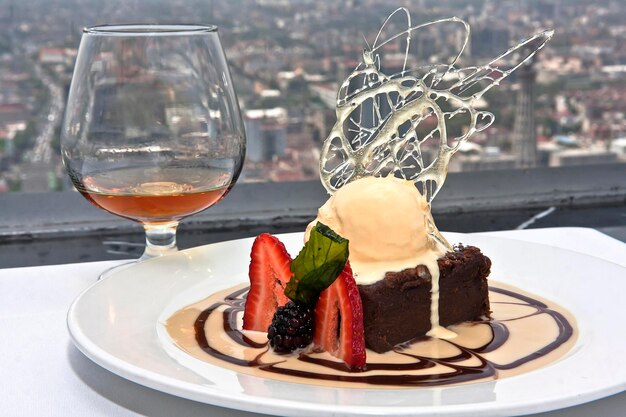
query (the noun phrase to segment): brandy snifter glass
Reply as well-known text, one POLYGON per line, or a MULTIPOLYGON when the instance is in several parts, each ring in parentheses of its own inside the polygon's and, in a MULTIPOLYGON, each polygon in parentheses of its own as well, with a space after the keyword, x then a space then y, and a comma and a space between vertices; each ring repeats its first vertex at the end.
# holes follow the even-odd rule
POLYGON ((225 56, 215 27, 198 25, 106 25, 84 29, 72 80, 62 131, 61 147, 63 162, 76 189, 89 201, 101 209, 142 224, 146 235, 146 249, 140 260, 163 255, 176 250, 176 227, 181 219, 204 210, 220 201, 234 185, 241 171, 245 154, 245 135, 241 116, 225 56))

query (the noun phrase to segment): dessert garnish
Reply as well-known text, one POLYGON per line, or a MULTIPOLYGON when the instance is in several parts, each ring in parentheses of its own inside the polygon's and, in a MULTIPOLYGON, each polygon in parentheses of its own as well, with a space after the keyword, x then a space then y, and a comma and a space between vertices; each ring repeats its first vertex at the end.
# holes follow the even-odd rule
POLYGON ((322 293, 315 308, 316 329, 314 339, 315 347, 321 349, 342 360, 350 370, 360 370, 364 368, 366 363, 366 352, 364 334, 362 302, 354 279, 349 264, 348 263, 334 283, 322 293))
POLYGON ((303 248, 291 264, 290 268, 293 276, 285 288, 285 295, 295 302, 311 306, 315 305, 320 293, 334 282, 346 264, 349 255, 348 240, 344 239, 323 223, 318 223, 313 229, 303 248))
POLYGON ((251 260, 249 270, 250 288, 246 301, 246 312, 243 319, 243 330, 267 331, 277 307, 284 305, 289 301, 283 290, 292 276, 290 269, 291 258, 283 243, 270 234, 265 233, 258 236, 254 241, 251 252, 251 260))
POLYGON ((450 158, 471 135, 489 127, 495 120, 493 113, 477 109, 477 104, 486 92, 497 85, 545 46, 553 34, 553 30, 545 30, 511 48, 485 65, 460 68, 456 67, 470 39, 470 25, 457 17, 447 18, 412 26, 410 12, 405 8, 398 8, 383 23, 372 45, 363 51, 363 60, 340 86, 336 106, 337 121, 323 145, 320 160, 320 178, 330 195, 349 182, 368 176, 382 177, 392 175, 415 182, 429 201, 439 192, 446 178, 450 158), (445 25, 449 28, 457 27, 461 48, 449 58, 449 62, 425 63, 409 67, 414 61, 410 55, 412 41, 419 37, 419 32, 445 25), (384 50, 389 47, 404 51, 404 62, 399 72, 396 65, 390 65, 391 71, 385 69, 384 50), (455 123, 466 124, 459 135, 454 135, 449 127, 455 123), (406 29, 394 33, 393 29, 403 23, 406 29), (434 158, 426 158, 429 150, 434 151, 434 158))
POLYGON ((361 300, 350 268, 347 263, 349 254, 348 241, 319 221, 311 230, 307 242, 292 262, 283 244, 275 237, 268 234, 261 234, 255 241, 252 248, 250 272, 250 292, 244 306, 243 329, 266 331, 270 346, 278 353, 285 353, 306 347, 314 340, 314 348, 323 350, 344 361, 348 369, 359 369, 365 365, 365 348, 361 300))
POLYGON ((312 309, 308 306, 304 304, 289 301, 286 305, 278 307, 270 325, 268 329, 267 336, 270 345, 277 353, 287 353, 298 349, 307 347, 313 340, 313 335, 315 323, 312 309))

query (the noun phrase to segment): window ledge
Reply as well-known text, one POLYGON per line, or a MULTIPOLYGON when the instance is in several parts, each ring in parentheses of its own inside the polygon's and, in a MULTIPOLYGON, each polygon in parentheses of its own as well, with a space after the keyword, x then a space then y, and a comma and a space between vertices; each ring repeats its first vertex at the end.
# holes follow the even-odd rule
MULTIPOLYGON (((548 168, 524 170, 488 171, 450 174, 442 191, 433 203, 433 214, 441 230, 468 232, 513 229, 550 207, 560 214, 546 217, 531 227, 570 226, 594 227, 619 238, 626 236, 626 217, 623 210, 626 205, 626 163, 597 166, 548 168)), ((140 225, 104 212, 88 203, 80 194, 73 192, 53 193, 9 193, 0 195, 0 266, 64 262, 116 258, 105 254, 116 252, 102 247, 104 239, 138 242, 132 245, 139 246, 143 239, 140 225)), ((317 209, 327 200, 327 194, 319 181, 299 182, 238 184, 220 204, 181 222, 179 246, 184 247, 254 235, 264 231, 275 233, 300 231, 315 217, 317 209)), ((122 251, 129 258, 135 254, 122 251)))

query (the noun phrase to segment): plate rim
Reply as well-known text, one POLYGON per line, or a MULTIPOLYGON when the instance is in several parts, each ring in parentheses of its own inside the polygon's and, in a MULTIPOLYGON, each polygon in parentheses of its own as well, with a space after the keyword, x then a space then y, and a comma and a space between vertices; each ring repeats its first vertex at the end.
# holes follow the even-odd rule
MULTIPOLYGON (((111 276, 96 282, 81 292, 69 308, 66 321, 71 340, 78 349, 93 362, 119 376, 139 384, 171 395, 225 408, 250 412, 259 412, 258 405, 264 406, 263 412, 269 412, 284 415, 319 415, 325 412, 340 413, 336 415, 379 415, 383 410, 377 407, 333 404, 322 404, 274 398, 268 404, 268 398, 246 393, 230 393, 204 386, 200 387, 191 383, 157 373, 121 359, 102 348, 85 334, 77 323, 76 310, 82 299, 104 281, 118 274, 114 272, 111 276)), ((547 400, 539 397, 533 402, 524 401, 502 403, 498 401, 442 405, 404 406, 384 405, 384 414, 391 416, 427 415, 466 416, 479 411, 483 417, 498 416, 508 414, 523 415, 554 410, 578 405, 613 395, 626 390, 626 380, 582 393, 572 393, 547 400)), ((626 267, 609 260, 556 246, 522 240, 511 237, 475 234, 454 233, 448 232, 443 235, 454 235, 459 237, 474 236, 493 241, 505 240, 565 252, 592 259, 598 262, 609 264, 626 272, 626 267)), ((252 241, 254 237, 244 238, 204 245, 180 251, 176 254, 201 250, 208 247, 227 244, 244 244, 252 241)), ((279 238, 287 236, 302 235, 302 231, 285 234, 277 234, 279 238)), ((376 392, 376 388, 346 388, 376 392)), ((397 391, 411 392, 411 388, 403 388, 397 391)), ((146 262, 160 262, 161 257, 146 262)), ((177 362, 168 355, 173 364, 177 362)))

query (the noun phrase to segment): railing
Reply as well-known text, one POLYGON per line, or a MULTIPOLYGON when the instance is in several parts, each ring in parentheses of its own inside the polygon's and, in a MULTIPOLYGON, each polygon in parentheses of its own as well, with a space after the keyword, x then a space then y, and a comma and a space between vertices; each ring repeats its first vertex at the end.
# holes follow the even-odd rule
MULTIPOLYGON (((626 164, 610 164, 598 166, 550 168, 523 170, 487 171, 450 174, 442 191, 433 204, 434 217, 441 230, 468 232, 508 229, 531 224, 541 219, 535 226, 583 226, 599 228, 616 228, 619 237, 626 234, 620 230, 626 228, 626 164), (560 212, 559 221, 552 213, 560 212)), ((53 193, 7 193, 0 195, 0 267, 6 267, 131 257, 138 256, 142 249, 141 226, 106 213, 92 206, 77 192, 53 193)), ((211 209, 183 221, 179 230, 179 248, 255 235, 264 231, 275 233, 301 231, 315 216, 317 209, 328 197, 319 181, 301 182, 238 184, 226 199, 211 209)))

